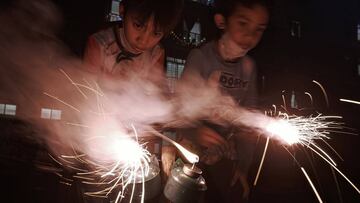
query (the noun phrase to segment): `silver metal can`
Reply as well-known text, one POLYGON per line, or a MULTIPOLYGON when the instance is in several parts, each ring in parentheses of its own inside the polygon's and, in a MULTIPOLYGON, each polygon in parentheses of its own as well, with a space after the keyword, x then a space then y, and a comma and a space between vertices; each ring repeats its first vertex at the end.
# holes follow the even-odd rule
POLYGON ((197 168, 196 166, 192 166, 189 164, 185 164, 182 168, 180 167, 173 169, 164 189, 164 194, 167 199, 175 203, 194 203, 198 202, 206 190, 207 188, 205 180, 201 175, 202 173, 201 169, 197 168))

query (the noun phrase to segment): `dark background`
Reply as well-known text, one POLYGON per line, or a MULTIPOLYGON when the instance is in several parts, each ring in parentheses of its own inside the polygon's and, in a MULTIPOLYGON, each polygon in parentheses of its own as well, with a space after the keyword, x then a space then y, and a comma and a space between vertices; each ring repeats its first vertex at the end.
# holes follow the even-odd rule
MULTIPOLYGON (((357 65, 360 64, 359 43, 357 39, 357 26, 360 22, 359 17, 360 10, 358 0, 336 1, 318 0, 314 1, 304 0, 273 0, 271 21, 261 43, 249 54, 256 60, 259 70, 259 85, 264 109, 269 108, 271 104, 282 105, 281 92, 285 90, 284 94, 289 104, 291 91, 295 91, 299 106, 307 108, 303 111, 291 110, 289 111, 306 115, 320 112, 326 115, 341 115, 347 126, 356 129, 349 131, 358 133, 360 124, 360 105, 339 102, 340 97, 360 101, 360 78, 357 65), (320 89, 312 80, 319 81, 325 88, 329 97, 329 108, 325 102, 324 97, 320 89), (309 98, 304 94, 305 90, 313 95, 314 105, 309 105, 309 98), (300 22, 301 34, 291 35, 291 31, 298 32, 296 22, 300 22)), ((27 124, 14 118, 4 117, 0 119, 1 132, 0 141, 0 175, 2 182, 1 197, 8 202, 83 202, 82 196, 76 187, 61 184, 59 178, 52 173, 39 169, 38 165, 43 165, 49 162, 44 144, 32 138, 33 132, 27 124)), ((288 152, 275 142, 271 142, 257 187, 252 189, 250 202, 318 202, 300 169, 288 152)), ((107 25, 104 17, 110 8, 110 1, 55 0, 63 16, 63 25, 57 36, 77 55, 81 57, 88 36, 107 25)), ((295 147, 289 149, 309 174, 325 202, 360 202, 360 195, 341 177, 337 174, 335 180, 331 168, 304 147, 295 147)), ((358 135, 332 134, 329 143, 343 157, 344 161, 339 160, 329 148, 323 146, 339 164, 339 168, 359 187, 360 183, 360 165, 358 157, 360 152, 360 139, 358 135)), ((214 29, 211 18, 211 11, 209 7, 194 2, 186 1, 183 17, 189 27, 199 18, 202 26, 203 35, 209 40, 214 37, 214 29)), ((170 38, 164 40, 167 56, 185 58, 191 47, 182 46, 170 38)), ((257 148, 256 160, 251 173, 251 183, 256 172, 258 162, 266 140, 261 138, 257 148)), ((1 11, 12 5, 13 0, 1 1, 1 11)), ((181 24, 174 30, 181 33, 181 24)))

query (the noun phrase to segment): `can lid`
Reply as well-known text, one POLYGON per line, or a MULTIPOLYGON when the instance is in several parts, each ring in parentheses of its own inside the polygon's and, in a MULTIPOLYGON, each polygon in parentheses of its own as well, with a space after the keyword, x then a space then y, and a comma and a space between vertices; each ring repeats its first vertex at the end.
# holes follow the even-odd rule
POLYGON ((201 169, 195 166, 196 165, 185 164, 183 168, 184 175, 185 174, 193 178, 195 178, 199 177, 202 173, 201 169))

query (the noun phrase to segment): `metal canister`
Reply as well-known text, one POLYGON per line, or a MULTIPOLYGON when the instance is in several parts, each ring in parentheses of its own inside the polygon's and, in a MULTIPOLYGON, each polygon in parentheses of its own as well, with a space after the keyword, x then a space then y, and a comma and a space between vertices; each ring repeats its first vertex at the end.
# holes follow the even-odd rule
POLYGON ((185 164, 182 168, 180 167, 173 169, 169 178, 165 186, 164 193, 165 197, 169 200, 175 203, 194 203, 198 202, 206 190, 207 188, 206 184, 205 179, 201 176, 202 172, 198 167, 189 165, 190 164, 185 164))
POLYGON ((160 169, 159 167, 155 156, 151 157, 151 161, 152 160, 149 164, 149 170, 145 177, 143 177, 143 175, 141 171, 139 169, 135 175, 135 179, 134 182, 129 184, 124 191, 124 196, 123 202, 130 202, 131 196, 133 195, 132 203, 140 203, 143 195, 144 195, 144 200, 150 200, 155 198, 161 194, 161 184, 160 169), (144 183, 144 190, 145 188, 144 192, 142 187, 144 183))

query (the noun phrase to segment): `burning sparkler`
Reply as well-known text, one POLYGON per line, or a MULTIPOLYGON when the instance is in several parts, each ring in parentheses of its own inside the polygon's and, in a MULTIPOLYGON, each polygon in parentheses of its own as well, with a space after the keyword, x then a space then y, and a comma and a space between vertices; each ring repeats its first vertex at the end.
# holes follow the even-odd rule
MULTIPOLYGON (((324 141, 325 139, 329 139, 328 135, 333 132, 345 133, 340 130, 343 128, 340 123, 333 121, 329 121, 329 119, 340 119, 343 117, 337 116, 324 116, 320 115, 313 117, 289 116, 288 114, 279 112, 276 119, 271 121, 264 127, 264 131, 271 136, 282 141, 287 145, 299 144, 308 148, 311 150, 325 161, 333 168, 360 194, 360 190, 336 167, 337 165, 333 159, 321 148, 317 144, 316 146, 315 140, 319 140, 324 141)), ((254 187, 258 180, 259 176, 266 153, 269 140, 269 136, 267 140, 262 158, 254 183, 254 187)), ((304 168, 299 165, 310 184, 320 203, 322 201, 316 189, 312 183, 306 172, 304 168)))
MULTIPOLYGON (((92 125, 87 122, 82 123, 66 122, 68 126, 86 130, 87 132, 84 138, 77 142, 81 146, 75 146, 74 151, 75 155, 70 156, 60 155, 59 160, 67 167, 74 169, 76 173, 73 178, 81 179, 84 184, 92 186, 95 191, 88 191, 84 194, 91 196, 108 198, 111 193, 117 192, 115 203, 125 200, 131 202, 136 199, 143 203, 145 199, 153 197, 160 192, 161 184, 159 177, 160 170, 156 159, 145 147, 146 142, 140 145, 137 131, 133 125, 131 125, 133 134, 123 126, 121 120, 117 120, 117 113, 109 113, 105 108, 104 100, 109 101, 105 94, 97 84, 93 85, 86 81, 86 83, 76 81, 69 76, 62 68, 60 71, 75 89, 88 101, 92 101, 91 96, 96 96, 96 111, 90 109, 92 117, 88 119, 96 125, 92 125), (154 185, 145 191, 145 186, 149 181, 154 185), (101 126, 98 122, 105 124, 105 126, 101 126), (91 92, 88 96, 86 91, 91 92), (153 194, 147 191, 152 190, 153 194), (75 151, 79 150, 80 154, 75 151)), ((151 127, 146 133, 143 129, 140 134, 152 134, 168 141, 176 147, 186 157, 189 162, 194 164, 199 161, 199 157, 155 130, 151 127)), ((76 108, 64 101, 60 98, 45 92, 44 94, 58 102, 69 107, 82 115, 89 111, 76 108)), ((142 129, 147 128, 142 125, 142 129)))
POLYGON ((94 137, 86 141, 103 147, 98 148, 93 151, 96 155, 96 159, 88 155, 75 153, 73 156, 67 156, 63 155, 60 157, 61 161, 65 163, 65 166, 76 170, 77 171, 74 177, 82 180, 82 183, 89 185, 93 185, 97 188, 105 188, 100 190, 84 192, 86 195, 98 197, 108 197, 115 189, 119 191, 114 202, 121 202, 125 195, 130 195, 130 203, 134 198, 136 185, 140 183, 141 187, 140 197, 142 202, 144 202, 145 186, 145 182, 156 177, 159 173, 159 168, 154 162, 149 151, 145 148, 143 144, 139 144, 137 140, 137 134, 135 130, 135 139, 119 131, 102 136, 94 137), (87 165, 85 167, 76 167, 79 163, 87 165), (128 188, 132 184, 130 192, 128 192, 128 188), (101 158, 98 156, 104 156, 101 158))
MULTIPOLYGON (((101 151, 97 150, 93 152, 97 158, 93 160, 86 158, 88 156, 84 154, 77 154, 73 156, 61 156, 60 159, 67 164, 66 166, 78 171, 74 177, 80 179, 85 184, 94 186, 98 188, 106 187, 100 190, 84 192, 86 195, 107 198, 114 190, 118 190, 115 202, 120 202, 124 199, 126 195, 130 196, 129 202, 132 202, 134 198, 140 197, 140 201, 144 202, 145 198, 150 198, 154 196, 152 193, 149 197, 145 197, 145 194, 150 194, 145 191, 145 183, 148 181, 158 182, 160 184, 160 180, 151 180, 153 179, 157 179, 160 171, 156 160, 144 146, 143 144, 139 144, 135 128, 133 128, 135 133, 135 140, 126 135, 118 131, 107 135, 94 137, 88 140, 88 142, 92 142, 102 146, 101 151), (85 164, 87 169, 74 167, 73 164, 79 162, 85 164), (136 193, 136 185, 141 185, 141 190, 136 193), (99 155, 104 157, 99 159, 99 155)), ((195 163, 199 160, 198 156, 190 152, 180 145, 173 141, 171 141, 188 160, 191 163, 195 163)), ((156 131, 151 131, 156 135, 168 140, 168 138, 156 131)), ((153 187, 157 188, 158 191, 161 185, 155 185, 153 187)))

